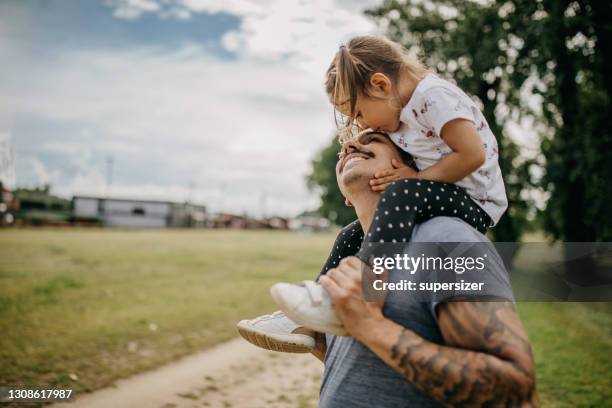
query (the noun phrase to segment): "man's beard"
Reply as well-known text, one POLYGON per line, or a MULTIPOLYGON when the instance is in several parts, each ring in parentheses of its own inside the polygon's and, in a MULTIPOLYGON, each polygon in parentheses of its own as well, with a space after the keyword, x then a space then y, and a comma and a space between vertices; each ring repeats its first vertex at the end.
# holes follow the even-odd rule
POLYGON ((369 188, 369 181, 372 177, 372 175, 365 172, 353 169, 352 171, 349 171, 341 176, 342 178, 342 183, 347 191, 352 192, 357 192, 361 191, 365 188, 369 188))

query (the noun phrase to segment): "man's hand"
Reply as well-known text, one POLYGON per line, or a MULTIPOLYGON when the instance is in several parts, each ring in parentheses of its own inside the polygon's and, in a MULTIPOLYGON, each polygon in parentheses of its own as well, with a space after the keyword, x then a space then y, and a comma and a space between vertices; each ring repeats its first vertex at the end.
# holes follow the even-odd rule
POLYGON ((396 159, 392 159, 391 164, 392 168, 375 173, 374 177, 370 181, 371 189, 375 192, 382 192, 394 181, 407 178, 418 178, 418 172, 396 159))
POLYGON ((348 332, 356 338, 360 338, 361 334, 367 331, 370 326, 383 319, 382 308, 383 302, 365 302, 362 290, 362 267, 366 265, 357 257, 352 256, 342 259, 337 268, 331 269, 324 275, 319 278, 319 282, 328 292, 333 302, 336 313, 348 332))

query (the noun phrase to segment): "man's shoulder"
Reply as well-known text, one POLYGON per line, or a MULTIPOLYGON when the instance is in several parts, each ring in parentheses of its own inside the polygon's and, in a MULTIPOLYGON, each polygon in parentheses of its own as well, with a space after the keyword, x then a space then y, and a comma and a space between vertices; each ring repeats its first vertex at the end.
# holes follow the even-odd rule
POLYGON ((476 230, 470 225, 458 218, 442 216, 438 216, 424 222, 416 226, 412 238, 411 242, 490 242, 485 236, 476 230))

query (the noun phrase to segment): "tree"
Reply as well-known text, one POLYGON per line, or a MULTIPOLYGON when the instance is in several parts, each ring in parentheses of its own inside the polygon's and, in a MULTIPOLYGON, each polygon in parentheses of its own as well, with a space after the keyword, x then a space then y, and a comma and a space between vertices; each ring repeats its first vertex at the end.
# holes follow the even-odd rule
POLYGON ((612 241, 612 212, 608 201, 612 194, 612 153, 610 149, 612 142, 612 82, 609 72, 612 61, 612 3, 603 1, 551 1, 540 2, 535 9, 542 16, 537 27, 525 25, 525 34, 532 37, 530 51, 524 55, 525 64, 532 65, 545 85, 541 93, 544 100, 542 117, 551 130, 550 136, 543 139, 542 152, 546 158, 545 171, 542 187, 551 194, 546 209, 542 214, 546 229, 554 238, 570 241, 612 241))
MULTIPOLYGON (((612 211, 608 202, 612 194, 612 153, 610 149, 612 142, 612 81, 609 72, 612 61, 612 3, 598 0, 561 1, 550 0, 537 3, 531 16, 538 15, 537 24, 522 24, 524 36, 529 39, 528 46, 520 57, 526 66, 531 66, 542 84, 540 93, 543 99, 541 117, 551 131, 542 141, 542 152, 546 159, 542 188, 551 194, 545 210, 541 215, 546 229, 555 239, 588 242, 610 241, 612 237, 612 211)), ((576 283, 588 285, 604 282, 611 278, 604 273, 598 273, 597 263, 589 256, 573 260, 566 251, 566 275, 576 283)), ((526 8, 530 3, 523 0, 518 3, 526 8)), ((594 254, 598 245, 589 244, 594 254)))

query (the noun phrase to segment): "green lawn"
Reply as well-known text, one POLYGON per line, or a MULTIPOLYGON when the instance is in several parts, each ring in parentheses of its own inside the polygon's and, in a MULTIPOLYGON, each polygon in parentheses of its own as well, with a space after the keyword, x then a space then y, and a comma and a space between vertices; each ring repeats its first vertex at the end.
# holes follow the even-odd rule
MULTIPOLYGON (((127 231, 84 229, 0 230, 0 384, 61 385, 69 384, 78 390, 91 390, 110 384, 113 380, 142 371, 235 336, 234 324, 237 320, 275 310, 267 291, 271 284, 280 280, 294 281, 313 277, 318 271, 334 238, 333 234, 310 234, 264 231, 127 231)), ((604 406, 612 401, 612 304, 521 303, 520 310, 536 354, 539 392, 543 405, 553 407, 604 406)))
POLYGON ((0 231, 0 384, 53 384, 74 383, 68 376, 76 373, 78 389, 93 389, 109 384, 114 380, 152 367, 235 336, 234 324, 239 320, 275 310, 268 292, 269 286, 280 280, 301 280, 315 276, 334 237, 329 235, 268 232, 204 231, 155 231, 47 230, 0 231))
POLYGON ((527 302, 519 304, 519 312, 529 334, 536 360, 537 385, 542 406, 549 407, 612 407, 612 303, 578 303, 527 302))

